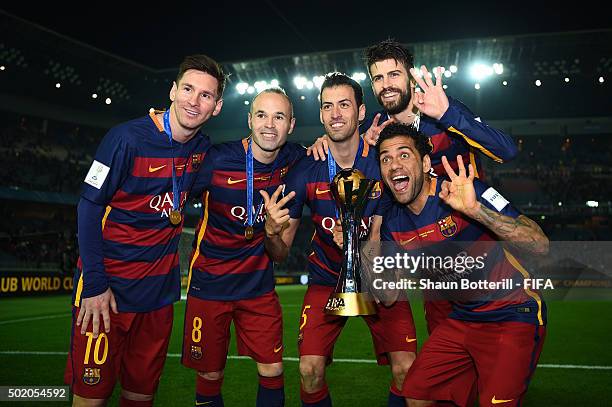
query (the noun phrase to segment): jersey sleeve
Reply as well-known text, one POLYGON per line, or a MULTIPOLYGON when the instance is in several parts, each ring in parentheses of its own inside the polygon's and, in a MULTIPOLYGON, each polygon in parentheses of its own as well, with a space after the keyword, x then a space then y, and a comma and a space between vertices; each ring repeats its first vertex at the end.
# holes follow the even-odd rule
POLYGON ((84 180, 82 191, 82 197, 96 204, 105 206, 109 203, 117 190, 119 189, 131 170, 133 163, 133 154, 127 141, 126 132, 119 127, 110 130, 103 139, 96 152, 94 160, 84 180))
POLYGON ((502 131, 491 127, 473 114, 467 106, 455 99, 449 98, 449 107, 439 121, 447 130, 460 136, 471 146, 477 149, 490 158, 498 162, 502 162, 512 160, 518 153, 518 149, 515 142, 509 135, 502 131))
POLYGON ((287 142, 285 146, 287 157, 287 162, 291 165, 296 163, 303 158, 306 157, 306 149, 303 145, 296 143, 291 142, 287 142))
POLYGON ((82 297, 87 298, 95 296, 104 293, 109 287, 108 279, 105 272, 103 253, 102 221, 105 210, 104 206, 94 203, 82 197, 79 202, 77 209, 77 215, 79 253, 82 265, 83 286, 82 297))
MULTIPOLYGON (((375 212, 376 215, 383 216, 387 213, 393 204, 394 199, 391 193, 385 184, 382 189, 382 193, 375 212)), ((380 181, 381 183, 384 181, 380 181)))
POLYGON ((290 218, 297 219, 301 218, 304 204, 307 203, 307 194, 306 181, 307 183, 306 164, 309 157, 304 157, 290 169, 285 179, 285 189, 284 193, 287 194, 294 190, 296 196, 286 204, 289 211, 290 218))
POLYGON ((478 179, 474 179, 474 186, 477 198, 479 202, 488 208, 504 215, 516 218, 522 214, 511 205, 509 201, 505 198, 496 190, 478 179))

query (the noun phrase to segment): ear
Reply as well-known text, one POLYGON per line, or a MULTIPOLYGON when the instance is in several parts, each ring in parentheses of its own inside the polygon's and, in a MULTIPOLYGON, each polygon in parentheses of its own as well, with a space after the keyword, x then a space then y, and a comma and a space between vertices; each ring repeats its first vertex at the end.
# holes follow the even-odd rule
POLYGON ((223 99, 219 99, 216 103, 215 109, 214 110, 212 114, 213 116, 217 116, 220 112, 222 108, 223 104, 223 99))
POLYGON ((295 117, 293 117, 290 122, 290 127, 288 133, 289 134, 291 134, 294 128, 296 120, 295 121, 295 117))
POLYGON ((251 119, 252 117, 251 112, 248 112, 248 126, 250 130, 252 130, 251 119))
POLYGON ((178 89, 177 87, 177 83, 174 81, 173 80, 173 85, 169 93, 169 95, 170 99, 173 103, 176 97, 176 93, 178 89))
POLYGON ((431 168, 431 160, 429 154, 427 154, 423 157, 422 161, 423 167, 423 173, 427 174, 430 172, 431 168))
POLYGON ((321 124, 324 124, 323 115, 322 116, 323 111, 321 107, 320 109, 320 120, 321 124))
POLYGON ((366 107, 365 104, 361 104, 359 107, 358 112, 358 118, 359 122, 362 122, 365 118, 366 111, 366 107))

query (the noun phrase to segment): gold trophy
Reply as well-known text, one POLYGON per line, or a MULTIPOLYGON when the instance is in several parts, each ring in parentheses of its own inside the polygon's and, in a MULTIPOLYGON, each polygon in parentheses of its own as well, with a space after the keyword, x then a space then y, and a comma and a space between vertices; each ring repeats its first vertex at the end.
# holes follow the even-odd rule
POLYGON ((361 266, 359 232, 362 216, 375 181, 370 179, 366 179, 363 173, 356 169, 343 169, 335 175, 329 186, 338 208, 343 231, 343 247, 344 257, 336 288, 329 298, 324 310, 328 314, 346 316, 369 315, 377 313, 371 296, 367 293, 362 292, 361 266))

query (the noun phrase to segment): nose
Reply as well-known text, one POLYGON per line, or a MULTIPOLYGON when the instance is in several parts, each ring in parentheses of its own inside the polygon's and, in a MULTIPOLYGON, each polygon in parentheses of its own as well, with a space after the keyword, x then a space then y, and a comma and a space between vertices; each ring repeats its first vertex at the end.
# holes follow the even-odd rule
POLYGON ((390 168, 392 171, 398 169, 402 168, 401 167, 399 160, 395 159, 396 158, 391 158, 391 160, 389 164, 390 168))
POLYGON ((339 106, 334 106, 332 110, 332 119, 334 119, 341 118, 342 116, 341 111, 339 106))
POLYGON ((270 128, 274 128, 275 126, 274 121, 274 117, 271 115, 267 117, 265 121, 265 127, 270 128))
POLYGON ((199 94, 196 93, 198 92, 192 92, 192 94, 188 101, 192 106, 196 106, 198 103, 199 94))
POLYGON ((388 75, 383 75, 383 88, 387 88, 391 86, 392 84, 390 79, 388 75))

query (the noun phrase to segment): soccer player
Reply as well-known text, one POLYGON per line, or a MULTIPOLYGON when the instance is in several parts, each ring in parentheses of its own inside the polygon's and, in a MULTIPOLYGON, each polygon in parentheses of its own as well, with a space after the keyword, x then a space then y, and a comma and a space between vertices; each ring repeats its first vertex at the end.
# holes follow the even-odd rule
MULTIPOLYGON (((309 286, 304 299, 299 330, 298 343, 300 356, 301 396, 303 406, 331 406, 331 400, 325 380, 325 368, 332 360, 334 345, 348 317, 326 315, 323 310, 329 296, 333 291, 340 271, 343 253, 333 242, 333 230, 337 217, 335 204, 329 189, 329 184, 336 172, 343 168, 358 168, 367 178, 379 180, 380 175, 375 151, 359 136, 358 125, 365 115, 362 89, 358 83, 346 75, 337 72, 326 75, 320 90, 320 118, 329 137, 329 152, 327 161, 317 161, 312 157, 303 158, 289 173, 285 182, 287 191, 295 192, 295 200, 290 203, 290 208, 284 208, 284 202, 271 200, 267 206, 268 218, 266 222, 266 247, 274 261, 279 262, 286 258, 299 224, 304 203, 309 206, 316 231, 312 239, 312 252, 308 258, 309 286)), ((400 389, 405 375, 415 357, 416 347, 415 330, 409 303, 405 301, 399 301, 390 306, 379 304, 376 315, 363 317, 371 331, 378 363, 391 365, 393 379, 389 401, 390 405, 404 405, 404 400, 400 395, 400 389)), ((366 238, 378 206, 381 190, 379 184, 374 187, 364 211, 361 230, 361 239, 366 238)))
MULTIPOLYGON (((361 123, 360 132, 369 144, 375 145, 381 131, 388 125, 395 122, 414 125, 431 140, 433 149, 430 155, 433 174, 445 175, 445 171, 440 159, 443 155, 452 156, 461 155, 465 161, 473 164, 476 176, 483 179, 483 173, 480 162, 480 153, 500 163, 513 159, 518 151, 513 139, 503 132, 487 125, 459 101, 448 97, 444 91, 440 71, 435 69, 436 84, 434 85, 425 66, 420 67, 422 79, 414 68, 414 57, 405 47, 393 40, 385 40, 366 49, 364 54, 374 94, 383 109, 361 123), (420 86, 421 92, 415 92, 416 85, 420 86)), ((424 301, 427 325, 429 333, 451 312, 451 304, 442 300, 424 301)), ((312 152, 315 158, 325 160, 325 155, 321 153, 322 148, 318 142, 312 152)), ((386 207, 390 199, 385 192, 381 206, 386 207)), ((372 231, 372 239, 376 239, 378 231, 375 227, 372 231)), ((452 161, 451 166, 457 165, 452 161)))
MULTIPOLYGON (((487 246, 484 267, 477 275, 490 281, 499 281, 504 278, 511 278, 521 283, 529 275, 510 250, 513 245, 532 254, 547 253, 549 240, 534 221, 521 214, 499 193, 476 178, 474 168, 470 163, 467 172, 461 155, 457 155, 455 171, 443 155, 442 162, 448 177, 434 177, 430 175, 431 163, 430 155, 431 149, 427 137, 410 126, 392 123, 382 131, 378 140, 380 166, 383 179, 393 195, 395 202, 385 215, 381 228, 382 241, 392 241, 405 248, 423 247, 436 248, 448 242, 470 242, 471 247, 476 246, 474 242, 505 242, 508 248, 498 245, 487 246)), ((539 357, 545 336, 546 308, 539 294, 520 285, 495 293, 496 297, 470 297, 468 303, 457 296, 452 299, 453 310, 448 319, 434 330, 424 345, 406 377, 403 392, 411 406, 426 406, 438 401, 450 401, 460 406, 468 405, 471 386, 476 381, 481 406, 497 405, 520 406, 539 357)))
POLYGON ((85 179, 78 207, 78 222, 80 257, 73 298, 73 321, 70 350, 65 375, 65 382, 72 386, 74 406, 101 406, 106 404, 118 379, 122 383, 120 406, 152 406, 166 356, 173 319, 173 303, 180 298, 180 277, 178 245, 183 222, 182 212, 187 196, 210 144, 209 138, 199 131, 204 123, 221 111, 225 77, 220 65, 204 54, 185 57, 170 91, 170 109, 121 124, 111 129, 101 142, 92 165, 85 179))
MULTIPOLYGON (((264 202, 279 199, 284 179, 290 166, 305 154, 305 149, 299 145, 285 142, 295 123, 291 101, 281 88, 270 88, 259 93, 252 102, 247 121, 252 134, 244 139, 213 146, 206 158, 193 191, 202 197, 202 215, 197 228, 189 272, 189 284, 184 329, 182 363, 198 372, 196 378, 196 405, 223 406, 221 390, 230 337, 230 323, 234 322, 237 338, 238 353, 255 359, 259 375, 259 386, 256 405, 262 407, 275 407, 284 405, 283 352, 281 307, 274 287, 273 264, 264 247, 264 202)), ((280 199, 281 204, 292 198, 292 193, 280 199)))

